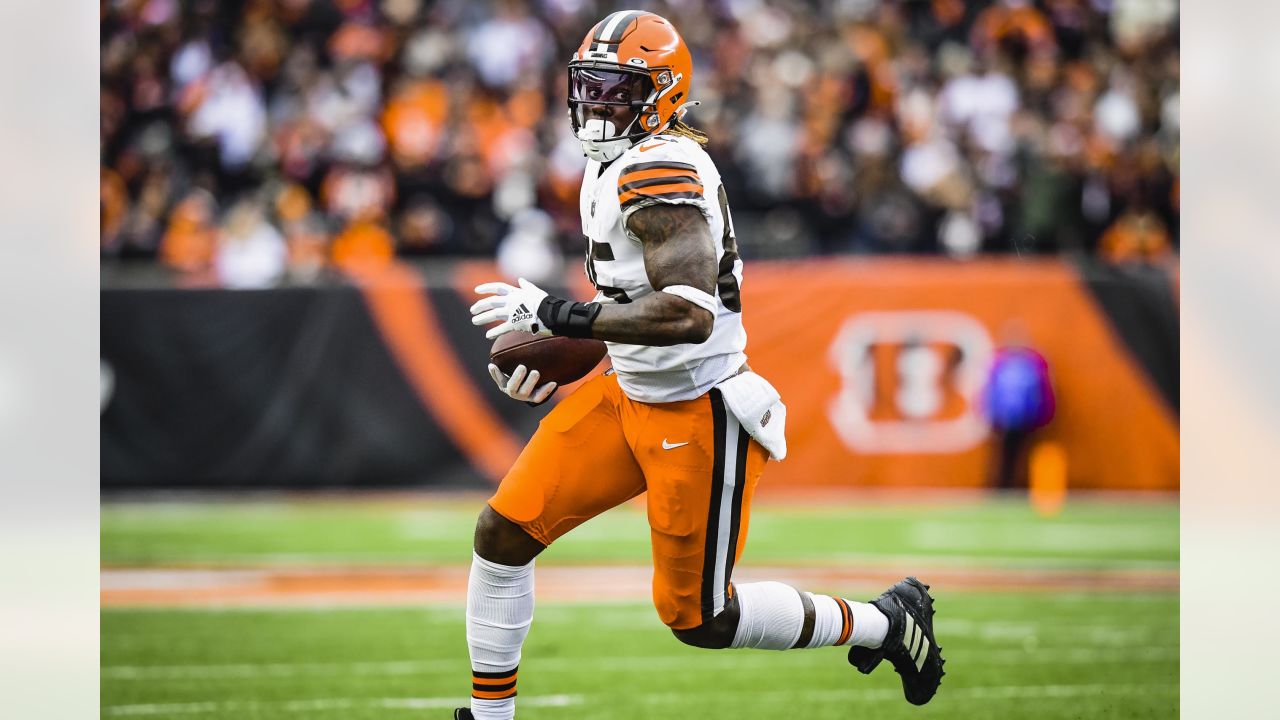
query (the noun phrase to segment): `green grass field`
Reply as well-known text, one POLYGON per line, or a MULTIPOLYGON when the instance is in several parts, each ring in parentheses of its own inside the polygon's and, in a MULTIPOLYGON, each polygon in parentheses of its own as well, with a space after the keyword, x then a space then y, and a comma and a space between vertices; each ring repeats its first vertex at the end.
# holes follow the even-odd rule
MULTIPOLYGON (((787 652, 698 650, 680 645, 661 624, 647 602, 540 603, 521 667, 520 718, 778 718, 1164 718, 1178 716, 1178 598, 1175 592, 1062 591, 968 592, 935 585, 938 636, 948 660, 948 675, 936 700, 922 709, 907 705, 888 666, 869 677, 858 675, 835 649, 787 652)), ((102 717, 247 718, 447 718, 470 689, 461 605, 380 607, 313 604, 299 607, 105 607, 102 616, 102 717)), ((753 514, 750 543, 741 564, 813 566, 935 567, 1009 570, 1174 572, 1178 562, 1178 519, 1176 503, 1077 501, 1052 520, 1039 519, 1019 500, 855 507, 761 505, 753 514)), ((371 502, 107 503, 102 512, 103 566, 114 568, 464 565, 469 559, 470 530, 479 500, 419 498, 371 502)), ((589 523, 547 552, 539 564, 647 564, 647 531, 642 510, 628 506, 589 523)), ((853 597, 865 597, 880 588, 856 588, 853 597)))

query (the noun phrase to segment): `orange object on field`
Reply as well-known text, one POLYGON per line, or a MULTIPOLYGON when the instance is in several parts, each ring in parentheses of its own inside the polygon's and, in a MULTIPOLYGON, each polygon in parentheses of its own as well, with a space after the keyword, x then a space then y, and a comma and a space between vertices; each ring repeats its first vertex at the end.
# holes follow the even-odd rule
POLYGON ((1065 502, 1067 491, 1067 458, 1065 450, 1060 443, 1049 441, 1035 443, 1031 450, 1029 462, 1029 494, 1031 503, 1036 512, 1043 517, 1054 517, 1060 512, 1065 502))

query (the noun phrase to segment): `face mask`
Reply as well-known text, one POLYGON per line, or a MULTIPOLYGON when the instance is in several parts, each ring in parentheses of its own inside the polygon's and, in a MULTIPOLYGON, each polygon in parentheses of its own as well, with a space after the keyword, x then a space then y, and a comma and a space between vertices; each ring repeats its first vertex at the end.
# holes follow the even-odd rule
POLYGON ((625 137, 617 137, 618 133, 612 121, 600 118, 587 119, 576 135, 582 146, 585 155, 591 159, 600 162, 610 162, 621 155, 635 143, 625 137))

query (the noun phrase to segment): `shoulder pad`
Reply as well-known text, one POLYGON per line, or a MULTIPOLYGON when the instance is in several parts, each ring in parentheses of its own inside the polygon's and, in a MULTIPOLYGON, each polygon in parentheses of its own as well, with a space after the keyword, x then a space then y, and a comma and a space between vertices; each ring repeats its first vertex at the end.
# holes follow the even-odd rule
POLYGON ((621 165, 618 183, 618 199, 624 214, 630 207, 664 202, 696 200, 702 198, 703 190, 702 180, 699 174, 693 149, 686 147, 686 143, 660 136, 646 141, 628 150, 618 161, 621 165))
POLYGON ((651 137, 627 150, 618 160, 624 165, 657 160, 678 160, 691 164, 696 164, 697 155, 701 153, 701 148, 676 136, 664 135, 651 137))

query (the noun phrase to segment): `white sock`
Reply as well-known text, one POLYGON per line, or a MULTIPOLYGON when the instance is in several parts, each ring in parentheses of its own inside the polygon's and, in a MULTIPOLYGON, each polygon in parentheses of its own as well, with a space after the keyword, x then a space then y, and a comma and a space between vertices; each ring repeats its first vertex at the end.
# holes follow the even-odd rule
POLYGON ((469 577, 466 616, 467 639, 473 673, 472 713, 477 720, 512 720, 515 712, 516 676, 521 656, 521 648, 532 622, 534 606, 534 563, 516 567, 492 563, 473 553, 473 561, 469 577))
POLYGON ((739 622, 731 647, 784 650, 793 648, 801 638, 804 621, 804 594, 813 602, 815 621, 812 635, 803 646, 809 648, 842 645, 856 645, 875 648, 882 644, 888 629, 888 619, 873 605, 799 591, 788 585, 776 581, 733 585, 740 612, 739 622))
POLYGON ((843 645, 854 645, 878 649, 883 642, 888 631, 888 619, 874 605, 811 593, 815 611, 815 625, 813 635, 806 647, 817 647, 843 645))
POLYGON ((737 629, 731 647, 782 650, 791 649, 799 638, 802 630, 804 617, 804 605, 799 593, 795 588, 780 582, 768 581, 755 583, 734 584, 735 596, 738 600, 740 614, 737 629))

